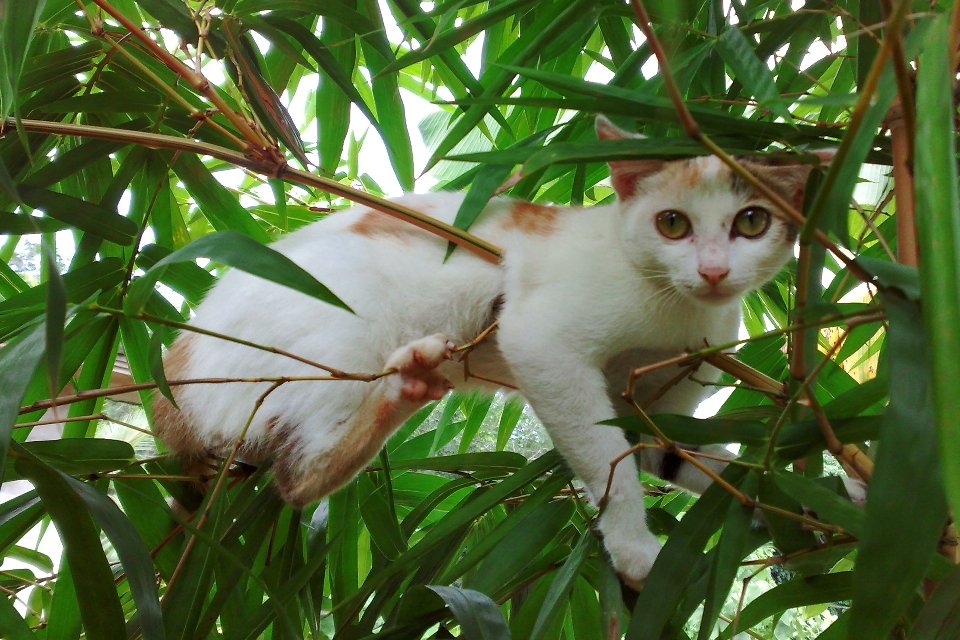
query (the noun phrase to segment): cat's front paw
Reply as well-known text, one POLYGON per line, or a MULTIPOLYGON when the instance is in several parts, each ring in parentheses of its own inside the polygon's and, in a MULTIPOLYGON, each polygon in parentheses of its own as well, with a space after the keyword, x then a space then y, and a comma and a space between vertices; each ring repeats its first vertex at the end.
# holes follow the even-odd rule
POLYGON ((444 362, 452 359, 455 345, 442 334, 436 334, 412 342, 394 352, 387 361, 386 368, 397 370, 402 380, 400 394, 403 399, 413 402, 420 402, 426 400, 438 400, 452 387, 451 383, 435 370, 444 362))
POLYGON ((650 536, 643 539, 622 541, 618 543, 605 538, 604 544, 611 557, 615 569, 625 583, 634 590, 640 591, 659 553, 662 546, 655 536, 650 536))

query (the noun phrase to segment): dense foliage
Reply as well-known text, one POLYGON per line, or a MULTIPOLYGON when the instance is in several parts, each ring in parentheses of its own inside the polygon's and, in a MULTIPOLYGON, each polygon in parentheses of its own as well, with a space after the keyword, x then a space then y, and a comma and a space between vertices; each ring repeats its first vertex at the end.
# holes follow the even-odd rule
POLYGON ((595 639, 720 638, 960 638, 960 576, 948 514, 960 504, 960 215, 957 192, 955 87, 960 10, 947 0, 633 0, 0 0, 0 385, 0 463, 6 488, 0 506, 0 636, 12 638, 434 638, 595 639), (295 512, 276 497, 268 465, 225 464, 203 496, 149 434, 153 389, 170 394, 160 357, 216 276, 226 268, 246 269, 336 304, 323 284, 293 272, 266 244, 355 200, 420 225, 492 261, 499 251, 468 234, 471 220, 494 191, 552 204, 610 202, 607 159, 697 156, 802 153, 837 148, 837 160, 809 181, 797 261, 744 303, 743 345, 710 345, 681 364, 691 376, 704 358, 723 369, 726 397, 714 418, 637 417, 619 426, 657 436, 659 444, 725 442, 740 446, 741 458, 699 499, 646 477, 650 523, 666 544, 640 595, 621 587, 591 526, 596 513, 517 399, 456 394, 419 412, 391 439, 374 466, 321 504, 295 512), (379 198, 416 187, 470 190, 453 229, 379 198), (598 142, 592 118, 602 112, 646 139, 598 142), (847 502, 838 472, 870 483, 866 508, 847 502), (63 423, 53 439, 28 438, 51 423, 63 423))

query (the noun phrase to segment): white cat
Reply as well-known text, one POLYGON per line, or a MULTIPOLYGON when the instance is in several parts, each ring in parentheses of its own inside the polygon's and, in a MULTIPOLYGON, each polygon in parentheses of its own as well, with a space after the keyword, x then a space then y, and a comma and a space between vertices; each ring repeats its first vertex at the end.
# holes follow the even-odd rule
MULTIPOLYGON (((530 403, 557 448, 597 501, 605 492, 611 461, 630 447, 620 430, 595 423, 632 411, 620 397, 630 369, 693 349, 737 339, 741 297, 774 277, 792 254, 797 229, 770 212, 775 208, 721 162, 710 156, 674 161, 647 160, 610 162, 617 203, 589 208, 555 207, 494 198, 470 231, 505 250, 503 265, 493 265, 461 249, 443 264, 447 241, 363 206, 334 214, 272 245, 334 291, 357 315, 236 270, 224 275, 196 311, 195 326, 276 347, 345 371, 374 373, 393 367, 400 372, 377 381, 291 382, 269 394, 250 425, 242 452, 246 459, 273 457, 278 488, 286 501, 299 506, 321 498, 345 484, 373 458, 397 426, 427 400, 440 398, 451 386, 489 383, 474 377, 464 382, 463 364, 451 359, 453 346, 468 343, 496 318, 499 330, 469 355, 470 371, 484 379, 516 386, 530 403)), ((269 384, 183 385, 174 391, 180 412, 158 394, 154 406, 154 425, 160 438, 187 461, 230 448, 241 432, 257 399, 269 384)), ((661 545, 647 527, 637 467, 631 457, 618 466, 599 526, 616 569, 635 585, 647 576, 661 545)), ((318 375, 317 369, 284 357, 196 333, 182 332, 166 359, 168 379, 318 375)), ((640 456, 644 469, 697 492, 706 488, 710 479, 676 456, 651 449, 640 456)), ((756 160, 745 165, 763 181, 799 206, 809 165, 772 166, 756 160)), ((400 197, 398 203, 451 223, 464 195, 443 192, 400 197)), ((650 411, 691 414, 708 392, 699 384, 686 379, 653 404, 650 411)), ((665 370, 641 378, 635 397, 645 400, 677 372, 665 370)), ((599 116, 596 129, 600 139, 633 137, 599 116)), ((709 452, 729 457, 718 445, 709 452)))

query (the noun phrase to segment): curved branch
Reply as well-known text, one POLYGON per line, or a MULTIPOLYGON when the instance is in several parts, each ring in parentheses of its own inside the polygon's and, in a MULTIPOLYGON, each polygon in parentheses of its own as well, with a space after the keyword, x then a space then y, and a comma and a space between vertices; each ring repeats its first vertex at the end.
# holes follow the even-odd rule
MULTIPOLYGON (((40 120, 23 119, 19 122, 25 131, 49 134, 92 138, 139 145, 155 149, 168 149, 207 155, 257 173, 316 188, 366 206, 409 223, 456 244, 490 262, 498 264, 502 257, 502 250, 489 242, 453 226, 402 205, 353 188, 330 179, 284 165, 280 167, 270 166, 242 153, 216 145, 185 138, 161 134, 88 125, 70 124, 40 120)), ((0 136, 16 129, 17 122, 11 117, 0 123, 0 136)))

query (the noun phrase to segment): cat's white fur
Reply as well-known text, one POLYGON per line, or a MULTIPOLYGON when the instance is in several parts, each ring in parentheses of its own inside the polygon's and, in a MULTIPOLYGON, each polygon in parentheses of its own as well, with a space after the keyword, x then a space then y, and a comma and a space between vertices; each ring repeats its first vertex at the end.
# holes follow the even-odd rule
MULTIPOLYGON (((716 157, 669 162, 641 161, 612 163, 613 184, 621 197, 616 203, 584 209, 538 206, 506 199, 493 199, 470 231, 505 250, 503 265, 493 265, 460 248, 444 265, 446 241, 361 206, 336 214, 289 235, 273 245, 340 296, 356 315, 236 270, 224 275, 196 311, 195 326, 276 347, 346 371, 374 373, 393 366, 401 371, 378 381, 289 382, 267 396, 246 433, 245 456, 274 457, 279 489, 295 505, 318 499, 346 483, 369 462, 396 427, 427 400, 465 383, 462 363, 451 359, 450 346, 469 342, 497 316, 499 330, 469 355, 471 372, 518 387, 547 428, 554 444, 596 500, 603 496, 612 460, 630 447, 620 430, 595 423, 631 411, 620 398, 630 368, 738 337, 741 296, 772 278, 792 254, 794 230, 776 217, 760 239, 731 238, 732 217, 749 205, 774 207, 738 181, 716 157), (683 240, 667 240, 656 231, 655 214, 667 209, 683 211, 691 220, 694 234, 683 240), (702 274, 730 271, 716 286, 702 274)), ((159 436, 187 459, 230 446, 238 437, 266 383, 180 386, 175 391, 180 413, 157 395, 154 419, 159 436)), ((646 526, 642 490, 633 458, 619 464, 599 526, 618 571, 636 583, 648 574, 661 545, 646 526)), ((284 357, 207 336, 184 332, 166 359, 168 378, 318 375, 317 369, 284 357)), ((464 199, 461 193, 406 195, 397 202, 449 223, 464 199)), ((686 379, 653 404, 650 411, 690 414, 709 391, 686 379)), ((808 167, 771 168, 756 164, 757 175, 793 198, 803 186, 808 167)), ((677 373, 674 367, 641 378, 636 397, 643 401, 677 373)), ((710 481, 694 468, 680 464, 670 480, 700 492, 710 481)), ((663 469, 663 452, 646 449, 640 463, 654 474, 663 469)), ((598 117, 598 135, 605 139, 631 136, 598 117)), ((718 374, 704 366, 700 378, 718 374)), ((718 445, 710 453, 727 455, 718 445)))

